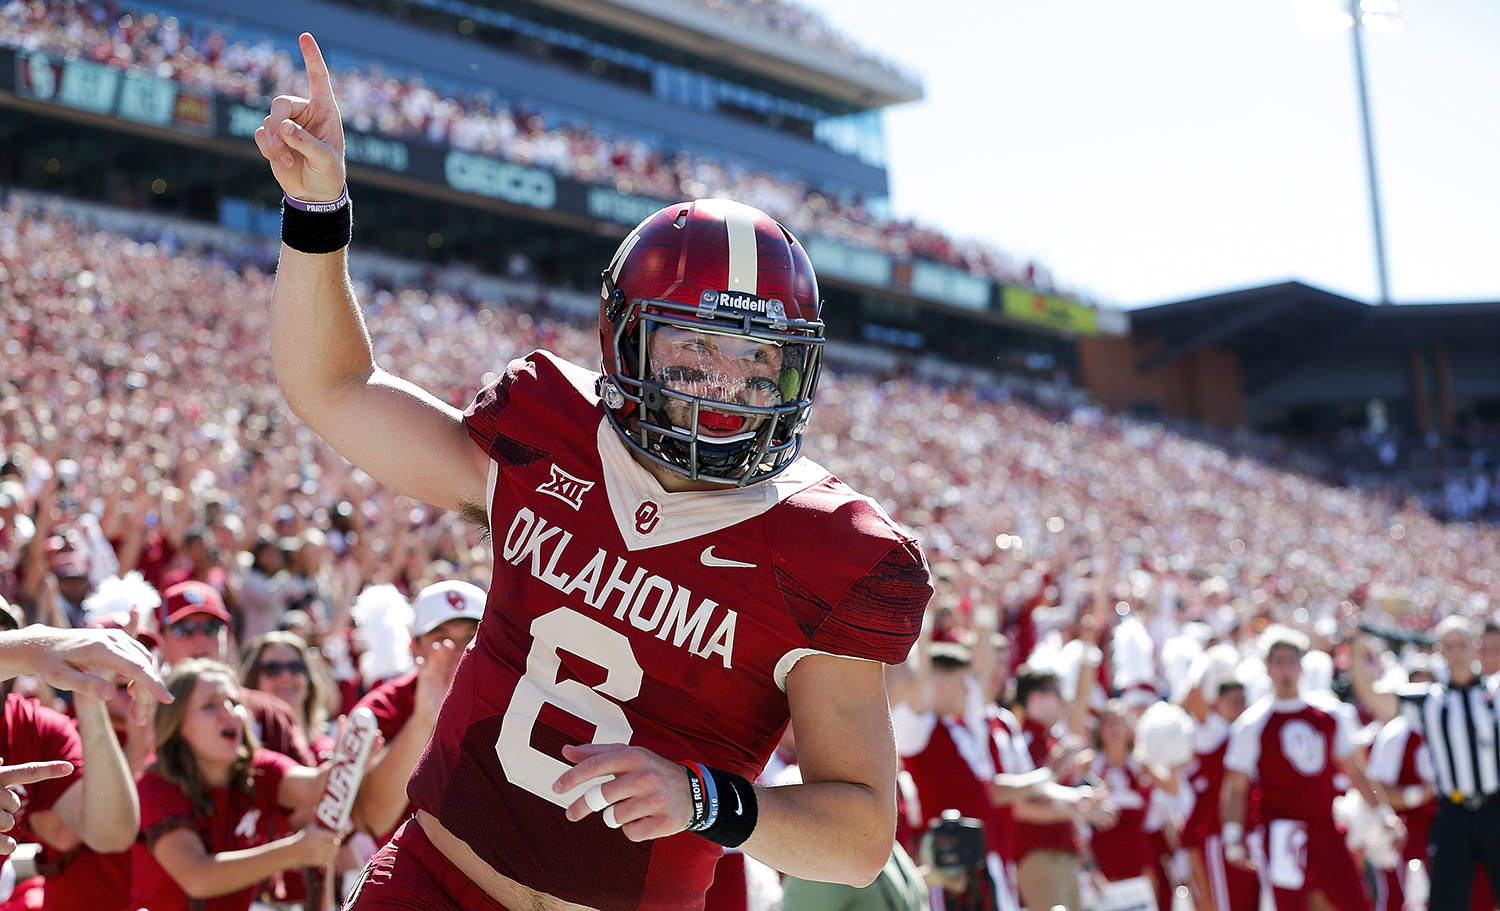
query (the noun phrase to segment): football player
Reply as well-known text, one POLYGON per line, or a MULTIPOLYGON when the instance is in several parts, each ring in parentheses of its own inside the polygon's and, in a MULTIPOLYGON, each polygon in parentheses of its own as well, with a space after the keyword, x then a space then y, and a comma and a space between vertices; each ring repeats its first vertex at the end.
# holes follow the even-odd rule
POLYGON ((804 248, 785 228, 757 209, 718 199, 662 208, 630 233, 603 274, 600 313, 602 374, 540 350, 510 363, 464 412, 379 368, 346 272, 350 228, 341 125, 326 65, 310 34, 300 37, 311 97, 278 97, 255 138, 285 192, 283 248, 272 305, 272 357, 287 400, 298 415, 361 469, 403 494, 464 513, 489 527, 495 542, 495 574, 483 620, 459 667, 407 792, 418 812, 370 862, 354 908, 459 907, 657 909, 699 906, 723 845, 803 878, 868 885, 887 862, 894 834, 896 760, 881 667, 906 658, 932 590, 921 550, 879 507, 798 454, 818 378, 824 337, 816 281, 804 248), (789 718, 795 722, 804 783, 774 788, 752 786, 789 718))

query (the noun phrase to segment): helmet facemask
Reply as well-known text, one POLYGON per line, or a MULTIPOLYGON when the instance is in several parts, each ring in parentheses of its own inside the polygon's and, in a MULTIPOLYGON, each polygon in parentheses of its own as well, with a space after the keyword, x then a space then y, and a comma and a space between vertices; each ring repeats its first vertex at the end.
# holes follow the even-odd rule
POLYGON ((693 480, 738 487, 769 478, 786 468, 798 455, 821 365, 822 323, 787 319, 780 301, 708 290, 701 293, 697 307, 657 300, 624 302, 613 322, 615 363, 622 369, 604 378, 602 388, 610 421, 632 450, 693 480))

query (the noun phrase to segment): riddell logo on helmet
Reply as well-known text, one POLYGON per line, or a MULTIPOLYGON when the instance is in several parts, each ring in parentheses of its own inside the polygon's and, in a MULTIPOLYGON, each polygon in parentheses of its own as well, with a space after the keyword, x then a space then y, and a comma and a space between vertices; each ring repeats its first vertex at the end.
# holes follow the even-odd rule
POLYGON ((701 293, 699 309, 710 311, 726 310, 738 313, 748 313, 764 315, 771 319, 782 320, 786 318, 785 306, 781 300, 760 297, 742 292, 728 291, 706 290, 701 293))

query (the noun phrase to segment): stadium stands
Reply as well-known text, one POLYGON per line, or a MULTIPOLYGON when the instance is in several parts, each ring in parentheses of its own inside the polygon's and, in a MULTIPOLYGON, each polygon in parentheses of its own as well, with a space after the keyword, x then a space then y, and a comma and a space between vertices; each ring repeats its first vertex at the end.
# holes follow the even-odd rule
MULTIPOLYGON (((1023 264, 983 241, 956 239, 924 225, 878 217, 862 201, 790 176, 774 174, 744 162, 660 144, 589 122, 562 122, 559 116, 530 110, 478 85, 446 87, 376 63, 335 67, 335 87, 346 122, 357 129, 394 137, 425 139, 436 144, 550 170, 560 175, 666 201, 709 196, 731 197, 764 208, 801 235, 818 235, 899 258, 918 258, 955 266, 996 281, 1051 286, 1050 273, 1034 264, 1023 264)), ((141 67, 159 76, 263 104, 277 94, 300 91, 298 69, 288 51, 291 36, 250 35, 135 4, 45 3, 35 0, 11 0, 0 7, 0 45, 61 56, 77 54, 118 69, 141 67)), ((788 4, 731 4, 769 17, 776 27, 833 35, 816 17, 788 4)))
MULTIPOLYGON (((1079 406, 1076 391, 1004 381, 975 386, 835 369, 821 389, 807 453, 882 501, 895 518, 917 530, 933 558, 987 591, 1016 593, 1046 563, 1061 572, 1102 549, 1127 565, 1186 590, 1212 578, 1248 609, 1326 613, 1342 599, 1397 599, 1422 618, 1453 607, 1486 612, 1500 593, 1495 563, 1500 534, 1493 525, 1443 525, 1416 502, 1393 503, 1376 494, 1337 487, 1144 424, 1079 406)), ((355 472, 288 413, 271 379, 265 321, 272 278, 253 267, 210 253, 142 242, 11 206, 0 219, 0 436, 27 489, 24 514, 39 496, 64 528, 89 508, 101 512, 112 535, 132 517, 202 515, 210 500, 221 503, 227 554, 243 550, 282 516, 281 535, 320 526, 354 559, 336 564, 344 598, 371 581, 415 582, 434 558, 482 565, 483 545, 355 472), (61 491, 51 481, 67 462, 77 477, 61 491), (396 546, 406 555, 399 562, 371 558, 396 546)), ((585 365, 598 362, 593 328, 453 291, 363 287, 382 363, 462 404, 510 358, 543 344, 585 365)), ((8 526, 0 548, 3 594, 27 600, 17 586, 18 541, 8 526)))

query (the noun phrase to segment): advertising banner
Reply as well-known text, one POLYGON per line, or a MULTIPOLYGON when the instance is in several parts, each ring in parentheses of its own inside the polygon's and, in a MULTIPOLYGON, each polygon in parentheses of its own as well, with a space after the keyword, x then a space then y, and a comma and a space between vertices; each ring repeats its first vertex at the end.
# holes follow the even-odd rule
POLYGON ((1099 333, 1095 310, 1072 300, 1044 293, 1030 288, 1007 285, 1002 287, 1001 296, 1002 312, 1012 318, 1052 328, 1073 334, 1092 336, 1099 333))
POLYGON ((95 113, 199 135, 211 135, 215 127, 215 103, 213 94, 198 88, 155 76, 137 68, 126 71, 81 59, 55 60, 44 53, 17 53, 14 58, 14 90, 21 96, 95 113))
POLYGON ((986 279, 975 276, 964 270, 920 260, 913 260, 911 269, 910 288, 917 296, 972 310, 985 310, 990 307, 991 283, 986 279))

